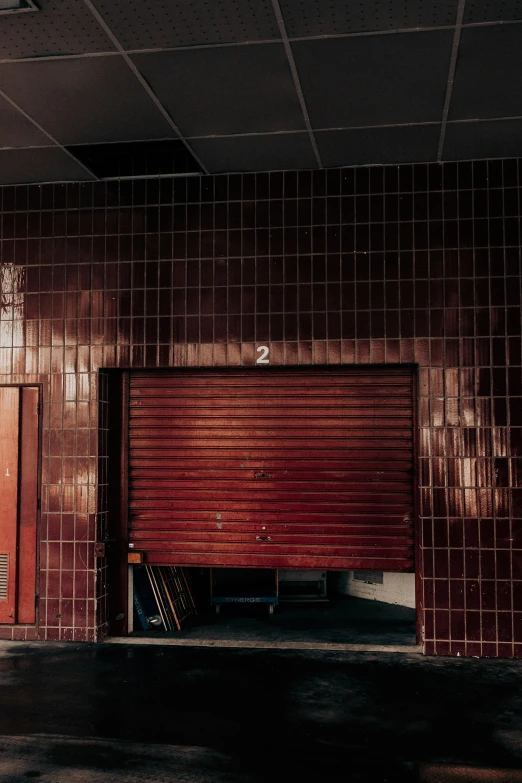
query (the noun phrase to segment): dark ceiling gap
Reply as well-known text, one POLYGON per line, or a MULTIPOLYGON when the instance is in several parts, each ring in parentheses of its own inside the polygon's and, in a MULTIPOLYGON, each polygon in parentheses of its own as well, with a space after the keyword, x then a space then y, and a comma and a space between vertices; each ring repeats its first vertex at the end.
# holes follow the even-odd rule
POLYGON ((179 139, 160 141, 150 141, 87 145, 71 145, 67 149, 76 159, 80 161, 101 180, 109 180, 139 178, 150 178, 180 176, 197 176, 203 173, 201 167, 186 145, 179 139))

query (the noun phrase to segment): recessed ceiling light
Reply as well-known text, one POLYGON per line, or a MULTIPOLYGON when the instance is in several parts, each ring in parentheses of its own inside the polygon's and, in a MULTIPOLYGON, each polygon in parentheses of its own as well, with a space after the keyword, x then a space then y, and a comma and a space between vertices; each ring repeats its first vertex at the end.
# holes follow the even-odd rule
POLYGON ((10 14, 31 11, 35 11, 39 10, 33 0, 0 0, 0 14, 10 14))

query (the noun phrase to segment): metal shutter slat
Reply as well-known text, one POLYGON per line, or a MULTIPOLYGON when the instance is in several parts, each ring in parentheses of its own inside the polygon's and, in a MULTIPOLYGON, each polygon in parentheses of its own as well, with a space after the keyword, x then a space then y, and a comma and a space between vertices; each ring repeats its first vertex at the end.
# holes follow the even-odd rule
POLYGON ((327 369, 302 371, 284 370, 184 371, 131 373, 129 426, 130 540, 151 564, 253 567, 354 569, 408 571, 413 569, 413 383, 411 369, 327 369))

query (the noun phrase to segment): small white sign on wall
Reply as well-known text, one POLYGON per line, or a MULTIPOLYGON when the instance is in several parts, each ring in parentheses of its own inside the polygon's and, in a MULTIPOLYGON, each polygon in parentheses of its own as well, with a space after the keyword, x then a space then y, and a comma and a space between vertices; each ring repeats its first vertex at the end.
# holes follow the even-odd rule
POLYGON ((259 355, 256 360, 256 364, 270 364, 269 357, 269 347, 264 345, 263 346, 259 346, 256 350, 259 355))

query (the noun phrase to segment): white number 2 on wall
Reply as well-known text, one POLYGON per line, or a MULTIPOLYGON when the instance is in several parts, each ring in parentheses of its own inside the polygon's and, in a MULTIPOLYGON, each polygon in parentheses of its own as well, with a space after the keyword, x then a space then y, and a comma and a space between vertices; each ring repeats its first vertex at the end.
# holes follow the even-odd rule
POLYGON ((260 354, 256 361, 257 364, 269 364, 269 346, 259 346, 256 351, 260 354))

